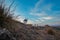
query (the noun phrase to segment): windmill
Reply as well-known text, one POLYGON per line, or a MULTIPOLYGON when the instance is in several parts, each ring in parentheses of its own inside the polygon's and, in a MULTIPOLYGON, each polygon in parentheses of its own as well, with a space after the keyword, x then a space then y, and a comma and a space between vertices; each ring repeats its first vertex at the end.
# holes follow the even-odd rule
POLYGON ((24 19, 24 24, 27 24, 27 19, 24 19))

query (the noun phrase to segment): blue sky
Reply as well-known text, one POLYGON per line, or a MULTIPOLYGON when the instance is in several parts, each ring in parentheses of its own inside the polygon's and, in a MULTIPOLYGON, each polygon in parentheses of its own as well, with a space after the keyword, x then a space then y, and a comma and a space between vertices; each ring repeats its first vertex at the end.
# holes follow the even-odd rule
MULTIPOLYGON (((60 0, 13 0, 15 1, 14 5, 11 7, 14 8, 13 6, 18 5, 17 6, 16 11, 15 10, 15 15, 20 15, 20 16, 17 20, 22 22, 24 18, 27 18, 28 19, 28 23, 37 24, 41 25, 39 24, 43 25, 48 24, 60 24, 60 0)), ((6 0, 8 5, 9 4, 12 2, 12 0, 8 3, 8 1, 6 0)))

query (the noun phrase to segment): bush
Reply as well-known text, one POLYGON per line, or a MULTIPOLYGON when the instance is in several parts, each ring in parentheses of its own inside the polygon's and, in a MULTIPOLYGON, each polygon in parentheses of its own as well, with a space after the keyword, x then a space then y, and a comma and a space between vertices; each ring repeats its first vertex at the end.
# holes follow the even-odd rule
POLYGON ((47 32, 48 34, 53 35, 55 34, 53 30, 51 29, 50 28, 47 32))
POLYGON ((11 22, 10 24, 10 21, 13 20, 13 14, 10 10, 10 9, 12 5, 12 3, 9 7, 5 7, 4 2, 6 1, 2 0, 1 0, 0 5, 0 27, 3 28, 8 28, 6 27, 10 26, 11 22))

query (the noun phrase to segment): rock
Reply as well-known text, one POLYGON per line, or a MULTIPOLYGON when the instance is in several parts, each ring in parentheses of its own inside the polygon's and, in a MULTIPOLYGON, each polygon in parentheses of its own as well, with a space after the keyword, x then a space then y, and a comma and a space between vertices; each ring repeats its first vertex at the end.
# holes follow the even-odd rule
POLYGON ((17 39, 13 37, 12 33, 5 29, 0 29, 0 40, 15 40, 17 39))

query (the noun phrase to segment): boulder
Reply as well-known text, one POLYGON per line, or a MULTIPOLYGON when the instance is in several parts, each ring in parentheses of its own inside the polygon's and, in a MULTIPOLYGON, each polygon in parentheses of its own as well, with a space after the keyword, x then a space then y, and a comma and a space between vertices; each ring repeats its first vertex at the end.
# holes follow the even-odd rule
POLYGON ((0 40, 16 40, 16 37, 15 39, 13 35, 12 34, 12 33, 5 29, 0 29, 0 40))

